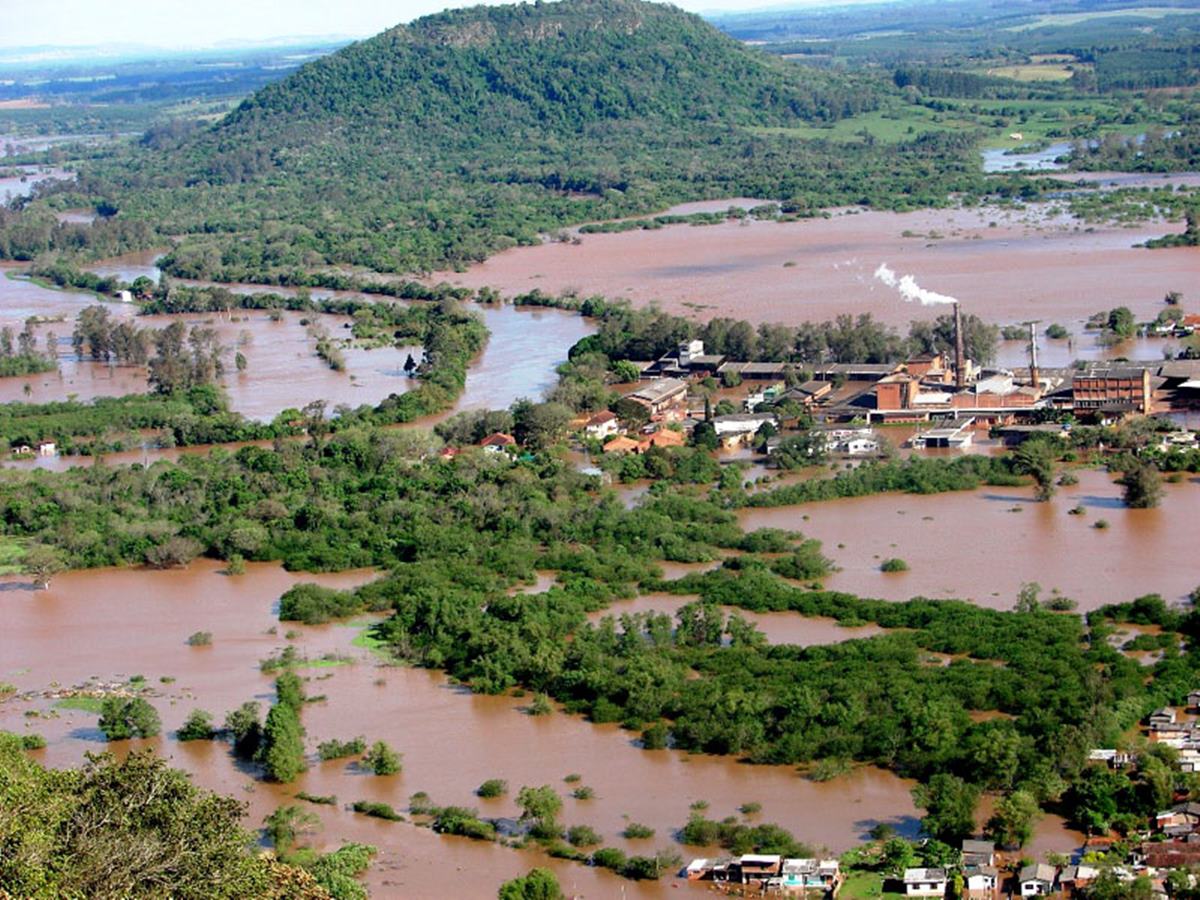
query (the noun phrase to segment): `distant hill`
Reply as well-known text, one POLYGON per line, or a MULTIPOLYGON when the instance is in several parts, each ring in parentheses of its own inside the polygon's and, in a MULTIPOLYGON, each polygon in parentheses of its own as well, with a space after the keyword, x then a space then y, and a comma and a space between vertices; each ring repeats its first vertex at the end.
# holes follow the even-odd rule
POLYGON ((289 76, 258 91, 216 126, 198 131, 165 129, 149 134, 134 156, 98 161, 80 176, 81 188, 110 200, 124 218, 149 220, 164 233, 189 235, 170 263, 177 273, 237 278, 275 270, 334 263, 405 272, 466 263, 568 223, 652 210, 681 200, 746 195, 798 200, 802 205, 867 200, 882 203, 939 188, 928 161, 958 150, 914 144, 850 160, 845 144, 835 150, 766 130, 833 120, 875 108, 888 83, 873 74, 842 75, 798 67, 745 46, 695 16, 665 5, 634 0, 563 0, 559 2, 448 11, 400 26, 305 65, 289 76), (912 184, 895 184, 896 172, 912 171, 912 184))

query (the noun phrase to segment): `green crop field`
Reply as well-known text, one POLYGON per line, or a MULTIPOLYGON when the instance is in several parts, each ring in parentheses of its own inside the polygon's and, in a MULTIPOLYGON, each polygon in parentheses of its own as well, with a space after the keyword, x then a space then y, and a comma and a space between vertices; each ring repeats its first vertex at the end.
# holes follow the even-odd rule
POLYGON ((1102 19, 1138 17, 1139 18, 1160 19, 1171 15, 1192 14, 1196 10, 1187 8, 1146 6, 1125 9, 1076 13, 1060 13, 1044 14, 1033 21, 1004 29, 1008 31, 1024 31, 1053 26, 1069 26, 1102 19))

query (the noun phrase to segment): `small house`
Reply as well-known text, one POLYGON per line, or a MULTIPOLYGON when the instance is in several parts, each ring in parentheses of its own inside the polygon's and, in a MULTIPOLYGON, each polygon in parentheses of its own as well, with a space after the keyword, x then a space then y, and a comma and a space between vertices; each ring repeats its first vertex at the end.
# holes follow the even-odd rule
POLYGON ((1196 710, 1200 709, 1200 690, 1194 690, 1189 692, 1187 699, 1187 705, 1189 709, 1196 710))
POLYGON ((633 400, 646 408, 652 421, 681 421, 686 415, 687 382, 673 378, 662 378, 655 381, 627 395, 627 399, 633 400))
POLYGON ((1018 875, 1019 894, 1023 897, 1040 896, 1054 892, 1057 871, 1054 867, 1044 863, 1028 865, 1021 869, 1018 875))
POLYGON ((1171 730, 1176 723, 1176 714, 1174 709, 1170 707, 1163 707, 1152 712, 1148 718, 1148 723, 1151 730, 1156 731, 1171 730))
POLYGON ((937 868, 911 868, 904 871, 902 880, 904 887, 904 892, 907 896, 938 897, 945 895, 947 888, 947 874, 945 869, 937 868))
POLYGON ((604 454, 619 453, 639 452, 640 445, 638 441, 625 436, 618 436, 613 438, 604 444, 603 450, 604 454))
POLYGON ((508 448, 515 448, 517 444, 516 440, 512 435, 500 432, 496 432, 484 438, 479 444, 486 452, 497 453, 501 452, 508 448))
POLYGON ((993 865, 966 865, 963 872, 965 890, 969 893, 979 895, 986 894, 990 895, 995 893, 998 885, 999 877, 998 869, 993 865))
POLYGON ((739 857, 738 864, 741 883, 746 884, 752 882, 764 882, 780 875, 782 867, 782 855, 747 854, 739 857))
POLYGON ((832 891, 836 887, 840 872, 839 862, 835 859, 790 858, 783 861, 780 882, 783 888, 789 890, 799 889, 832 891))
POLYGON ((686 438, 681 432, 668 429, 659 429, 644 439, 639 444, 642 452, 653 447, 683 447, 686 443, 686 438))
POLYGON ((133 303, 133 297, 130 290, 122 290, 118 292, 118 300, 122 303, 133 303))
POLYGON ((587 420, 584 430, 588 436, 602 440, 617 434, 619 430, 619 418, 609 410, 605 410, 596 414, 587 420))
POLYGON ((995 844, 990 841, 967 839, 962 841, 961 848, 964 866, 995 866, 995 844))
POLYGON ((44 457, 54 457, 57 453, 56 442, 45 440, 38 443, 37 448, 38 455, 44 457))
POLYGON ((1066 867, 1059 873, 1059 887, 1066 896, 1070 896, 1088 887, 1099 876, 1099 870, 1095 867, 1087 865, 1071 865, 1066 867))

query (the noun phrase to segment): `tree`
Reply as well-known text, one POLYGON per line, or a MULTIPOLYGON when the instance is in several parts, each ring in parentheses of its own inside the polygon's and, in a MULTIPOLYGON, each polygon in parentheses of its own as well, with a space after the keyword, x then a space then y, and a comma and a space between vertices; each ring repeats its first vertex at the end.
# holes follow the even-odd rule
POLYGON ((321 822, 316 815, 296 805, 287 805, 278 808, 264 819, 265 833, 281 856, 291 848, 299 834, 313 829, 321 822))
POLYGON ((401 755, 390 748, 385 741, 377 741, 371 747, 363 758, 361 767, 381 776, 392 775, 401 771, 401 755))
POLYGON ((268 780, 286 783, 294 780, 306 767, 304 756, 304 730, 294 707, 285 703, 277 703, 270 709, 263 727, 263 739, 258 753, 268 780))
POLYGON ((1039 594, 1042 588, 1038 582, 1024 582, 1020 587, 1014 611, 1020 613, 1032 613, 1040 610, 1039 594))
POLYGON ((132 698, 110 697, 104 700, 98 726, 108 741, 153 737, 159 733, 161 725, 157 712, 149 702, 139 697, 132 698))
POLYGON ((638 381, 641 375, 640 369, 632 362, 628 360, 617 360, 612 363, 611 369, 613 376, 618 383, 632 383, 638 381))
POLYGON ((411 353, 408 353, 403 368, 404 372, 411 377, 417 368, 417 364, 411 353))
POLYGON ((33 578, 35 587, 43 589, 48 589, 54 576, 65 570, 65 565, 58 551, 40 544, 36 544, 27 550, 22 564, 25 571, 33 578))
POLYGON ((1013 469, 1019 474, 1029 475, 1034 480, 1036 487, 1035 497, 1042 502, 1049 500, 1054 495, 1054 463, 1057 452, 1056 444, 1049 440, 1034 438, 1023 442, 1013 453, 1013 469))
POLYGON ((498 900, 563 900, 564 895, 555 875, 551 871, 541 868, 534 868, 527 875, 508 881, 501 886, 498 893, 498 900))
POLYGON ((692 433, 692 442, 693 446, 705 450, 711 451, 716 450, 719 446, 719 439, 716 433, 715 428, 710 421, 705 420, 697 423, 692 433))
POLYGON ((1027 791, 1017 790, 1002 797, 996 802, 994 812, 986 826, 987 833, 999 844, 1005 847, 1018 849, 1024 846, 1032 836, 1037 819, 1041 817, 1041 811, 1035 797, 1027 791))
POLYGON ((283 879, 273 885, 277 876, 304 874, 267 860, 251 850, 251 836, 241 828, 242 802, 197 788, 186 773, 169 768, 165 760, 149 751, 130 753, 122 760, 109 753, 93 756, 78 769, 48 770, 33 762, 20 748, 20 738, 0 735, 0 804, 5 810, 5 853, 0 858, 0 885, 14 897, 143 897, 151 895, 219 900, 314 895, 283 892, 283 879))
POLYGON ((913 867, 916 861, 916 854, 911 842, 901 837, 893 837, 885 841, 881 850, 881 862, 885 871, 894 876, 900 876, 905 869, 913 867))
POLYGON ((534 403, 528 400, 522 399, 512 405, 513 425, 513 435, 521 445, 534 450, 546 449, 559 441, 564 433, 573 415, 569 408, 559 403, 534 403))
POLYGON ((1157 506, 1161 501, 1163 491, 1158 470, 1154 465, 1135 459, 1131 459, 1121 477, 1117 481, 1123 488, 1123 500, 1131 508, 1152 508, 1157 506))
POLYGON ((650 411, 645 405, 629 398, 622 398, 611 405, 611 409, 630 430, 638 430, 650 421, 650 411))
POLYGON ((280 675, 276 680, 275 685, 277 696, 277 702, 289 705, 299 713, 305 700, 305 692, 302 680, 295 672, 287 671, 280 675))
POLYGON ((177 732, 177 737, 181 742, 199 740, 207 740, 212 738, 215 734, 210 713, 204 710, 198 709, 192 711, 177 732))
POLYGON ((1120 306, 1109 311, 1106 321, 1107 328, 1116 335, 1122 339, 1133 337, 1136 331, 1136 321, 1132 312, 1128 307, 1120 306))
POLYGON ((532 820, 536 825, 545 828, 553 828, 562 807, 562 800, 550 785, 545 785, 538 787, 522 787, 517 796, 517 803, 522 808, 521 820, 526 821, 532 820))
POLYGON ((949 844, 956 844, 975 832, 975 810, 979 795, 979 788, 956 776, 944 773, 932 775, 927 784, 916 786, 912 792, 915 804, 926 811, 922 821, 922 830, 928 835, 949 844))
POLYGON ((254 759, 262 743, 262 726, 259 720, 259 704, 248 700, 237 709, 227 714, 224 724, 225 729, 233 739, 233 748, 236 755, 243 759, 254 759))

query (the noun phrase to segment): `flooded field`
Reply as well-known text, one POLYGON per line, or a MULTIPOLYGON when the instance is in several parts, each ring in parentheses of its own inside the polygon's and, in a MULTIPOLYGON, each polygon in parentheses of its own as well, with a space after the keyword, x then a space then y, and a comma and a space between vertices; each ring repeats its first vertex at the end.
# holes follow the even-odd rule
MULTIPOLYGON (((325 399, 331 412, 338 405, 376 404, 391 393, 403 393, 416 384, 402 369, 409 354, 420 361, 421 347, 346 349, 346 372, 335 372, 315 354, 315 345, 301 319, 317 321, 335 338, 348 333, 350 317, 286 312, 278 322, 262 311, 236 311, 231 315, 136 316, 135 307, 113 303, 108 306, 114 317, 134 317, 141 327, 163 328, 174 319, 213 327, 229 350, 224 384, 233 409, 258 420, 269 420, 285 408, 297 408, 314 399, 325 399), (232 365, 235 350, 247 357, 247 371, 238 373, 232 365)), ((477 307, 492 335, 486 347, 469 372, 466 390, 455 409, 507 406, 520 396, 539 397, 555 382, 555 367, 564 360, 570 346, 592 331, 591 325, 577 314, 555 310, 529 310, 506 307, 477 307)), ((91 294, 47 289, 23 279, 3 277, 12 267, 0 268, 0 323, 19 330, 30 315, 58 319, 36 327, 40 343, 50 331, 58 337, 60 371, 0 380, 0 401, 44 402, 72 398, 84 401, 99 397, 148 391, 144 367, 114 367, 75 357, 69 340, 79 310, 98 301, 91 294)), ((144 257, 115 263, 109 267, 126 279, 147 262, 144 257)))
POLYGON ((18 166, 12 167, 20 170, 19 174, 8 175, 0 178, 0 204, 6 204, 12 200, 30 196, 36 184, 41 181, 54 181, 69 180, 74 178, 74 173, 57 167, 41 166, 18 166))
POLYGON ((41 732, 50 743, 37 757, 49 765, 78 765, 85 752, 103 749, 93 712, 62 708, 43 693, 95 678, 109 683, 142 674, 163 721, 164 737, 145 742, 196 776, 197 782, 249 802, 251 827, 298 791, 339 797, 338 807, 311 807, 324 821, 315 843, 332 847, 342 840, 367 840, 383 850, 367 881, 382 896, 445 897, 447 871, 454 871, 454 897, 494 897, 498 883, 536 864, 555 867, 564 886, 588 897, 663 897, 678 881, 639 885, 575 864, 548 861, 539 855, 437 836, 409 825, 368 819, 342 808, 356 799, 374 799, 404 808, 409 795, 423 789, 438 803, 477 806, 487 816, 513 815, 519 786, 552 783, 566 797, 563 818, 567 824, 589 824, 604 835, 606 844, 638 854, 673 845, 672 831, 685 823, 691 801, 708 800, 711 815, 724 816, 750 800, 764 804, 758 820, 779 822, 804 840, 839 851, 855 843, 877 822, 888 821, 910 836, 917 827, 907 781, 867 767, 832 782, 814 783, 783 766, 747 766, 730 759, 639 749, 631 733, 561 714, 533 718, 523 711, 528 698, 474 696, 432 671, 379 665, 369 652, 351 644, 359 629, 342 625, 305 627, 276 622, 273 602, 288 586, 305 579, 344 588, 371 578, 367 571, 327 576, 292 575, 270 565, 250 565, 245 575, 227 576, 212 562, 197 562, 184 571, 101 570, 63 574, 48 591, 33 592, 17 581, 0 592, 7 627, 0 678, 17 686, 19 697, 0 703, 0 729, 41 732), (403 774, 383 779, 361 774, 345 761, 316 763, 296 783, 284 786, 263 784, 235 764, 225 744, 175 742, 173 732, 193 708, 209 709, 217 719, 246 700, 271 701, 271 676, 260 672, 257 663, 289 643, 313 660, 327 653, 348 656, 352 663, 303 670, 309 694, 327 698, 304 707, 309 747, 322 740, 362 735, 385 740, 405 755, 403 774), (474 787, 490 777, 506 778, 513 792, 506 798, 482 801, 473 796, 474 787), (654 840, 627 841, 618 834, 630 820, 656 828, 654 840), (575 801, 563 777, 576 772, 597 797, 575 801), (211 647, 189 647, 186 638, 200 630, 212 632, 211 647))
POLYGON ((1060 487, 1050 503, 1034 502, 1031 489, 997 488, 932 495, 889 494, 781 508, 746 510, 739 515, 744 528, 774 527, 791 528, 822 541, 824 551, 841 569, 823 581, 827 588, 900 601, 916 596, 965 599, 994 608, 1011 610, 1022 582, 1040 582, 1046 597, 1053 588, 1076 600, 1081 611, 1155 592, 1176 603, 1200 583, 1194 562, 1195 542, 1193 523, 1200 496, 1200 478, 1191 475, 1186 483, 1165 485, 1164 503, 1157 509, 1127 509, 1121 501, 1121 490, 1104 471, 1084 470, 1076 486, 1060 487), (880 562, 893 556, 908 561, 909 572, 881 573, 880 562), (1082 505, 1084 515, 1070 515, 1069 510, 1082 505), (1093 527, 1101 518, 1108 523, 1105 529, 1093 527))
POLYGON ((460 274, 440 273, 434 278, 475 288, 490 285, 509 295, 538 288, 553 293, 569 290, 627 298, 640 305, 656 301, 669 311, 705 319, 723 315, 763 322, 795 323, 869 312, 882 321, 905 328, 912 319, 934 318, 939 309, 908 305, 873 279, 873 271, 884 261, 898 272, 914 274, 923 287, 962 299, 963 310, 1001 324, 1035 318, 1064 324, 1079 337, 1086 317, 1099 310, 1127 304, 1143 320, 1157 315, 1167 290, 1187 290, 1198 274, 1195 253, 1187 249, 1145 251, 1131 245, 1180 228, 1160 222, 1133 228, 1099 227, 1086 230, 1073 219, 1048 216, 1044 207, 1023 210, 951 210, 896 213, 843 210, 829 218, 790 223, 732 222, 711 226, 674 226, 652 231, 581 235, 579 245, 552 243, 506 251, 460 274))

